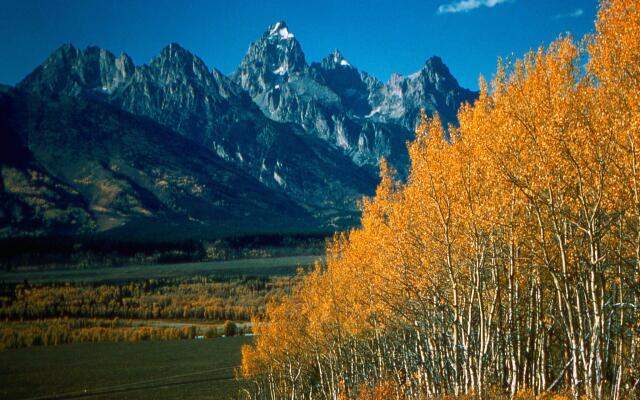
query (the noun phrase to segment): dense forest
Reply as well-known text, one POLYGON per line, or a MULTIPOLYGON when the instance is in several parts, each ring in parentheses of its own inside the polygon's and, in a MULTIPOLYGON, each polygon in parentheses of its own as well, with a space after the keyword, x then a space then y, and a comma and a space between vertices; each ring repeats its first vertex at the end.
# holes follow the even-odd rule
MULTIPOLYGON (((221 335, 223 331, 210 327, 203 330, 194 325, 178 327, 160 326, 146 326, 137 321, 113 319, 111 320, 55 318, 51 319, 30 321, 26 323, 19 323, 5 322, 0 329, 0 350, 14 348, 57 345, 73 343, 118 342, 129 342, 153 340, 176 340, 193 339, 199 336, 209 338, 221 335)), ((234 322, 228 320, 226 323, 236 326, 234 322)))
POLYGON ((253 316, 263 315, 267 304, 288 294, 298 277, 283 276, 266 278, 243 277, 223 278, 198 277, 175 279, 150 279, 145 281, 116 284, 0 284, 0 320, 4 321, 0 327, 0 349, 81 342, 192 339, 196 336, 214 337, 234 329, 234 325, 223 326, 223 321, 247 321, 253 316))
POLYGON ((56 285, 6 284, 0 286, 0 320, 19 321, 62 317, 77 318, 104 318, 149 319, 248 320, 253 316, 263 314, 265 305, 271 300, 286 293, 295 277, 282 277, 260 278, 247 277, 239 278, 221 278, 196 277, 175 279, 151 279, 141 282, 91 285, 73 284, 56 285))
POLYGON ((321 254, 328 236, 324 233, 303 233, 299 234, 271 234, 201 238, 185 240, 160 240, 156 238, 143 239, 137 238, 117 238, 106 235, 76 236, 27 237, 0 238, 0 270, 8 271, 42 269, 114 267, 126 265, 141 265, 207 261, 317 254, 321 254))
POLYGON ((410 147, 411 169, 407 182, 400 182, 384 161, 381 166, 382 180, 374 198, 364 203, 362 227, 336 237, 327 252, 327 265, 309 273, 292 294, 255 321, 256 344, 243 348, 243 375, 252 381, 252 399, 365 399, 380 398, 419 399, 449 396, 472 398, 534 398, 539 395, 578 399, 628 399, 640 396, 640 62, 640 2, 636 0, 602 0, 594 33, 578 42, 567 35, 519 60, 501 61, 491 82, 481 81, 480 99, 460 109, 458 126, 448 126, 446 136, 439 117, 424 118, 410 147))

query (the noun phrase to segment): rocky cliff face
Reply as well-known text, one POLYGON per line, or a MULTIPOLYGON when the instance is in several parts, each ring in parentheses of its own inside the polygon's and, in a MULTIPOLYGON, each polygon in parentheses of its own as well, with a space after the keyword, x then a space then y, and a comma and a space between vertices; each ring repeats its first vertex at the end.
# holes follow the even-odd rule
POLYGON ((285 22, 280 21, 270 26, 260 39, 252 44, 237 70, 233 75, 233 79, 253 97, 265 92, 293 77, 305 74, 307 66, 304 54, 299 43, 293 34, 289 31, 285 22))
POLYGON ((457 112, 461 104, 467 102, 472 103, 477 97, 477 93, 460 87, 457 81, 451 74, 448 68, 439 57, 432 57, 426 61, 422 69, 406 77, 394 74, 387 84, 377 86, 370 95, 370 103, 373 109, 367 117, 380 121, 393 122, 401 125, 407 129, 415 129, 420 117, 420 110, 424 109, 429 117, 437 111, 445 124, 457 124, 457 112))
POLYGON ((381 157, 385 157, 400 171, 406 173, 408 165, 405 142, 412 139, 421 109, 425 109, 429 116, 438 111, 446 123, 455 123, 457 108, 465 101, 473 101, 478 94, 461 88, 438 57, 429 59, 422 70, 406 78, 396 75, 386 84, 357 69, 337 50, 318 63, 307 64, 300 44, 284 22, 277 22, 269 27, 259 39, 250 46, 244 58, 232 76, 234 81, 248 92, 255 102, 265 114, 276 121, 297 123, 310 135, 317 137, 343 152, 357 165, 375 169, 381 157))
POLYGON ((87 96, 101 98, 111 93, 133 75, 135 67, 130 57, 124 54, 117 58, 109 51, 92 46, 82 50, 66 44, 55 51, 39 66, 19 84, 23 89, 27 87, 33 92, 45 95, 87 96))
POLYGON ((4 124, 10 124, 13 135, 4 137, 28 162, 4 177, 0 220, 25 215, 25 224, 56 220, 55 225, 74 232, 99 230, 122 226, 140 218, 169 221, 186 221, 195 226, 210 226, 223 215, 232 215, 228 221, 252 218, 261 226, 277 226, 275 220, 337 228, 357 224, 357 201, 364 195, 373 194, 377 180, 377 164, 383 156, 404 175, 408 169, 407 140, 411 140, 422 107, 430 114, 438 111, 445 123, 454 123, 460 103, 473 100, 478 94, 461 88, 439 57, 430 58, 421 70, 407 77, 395 75, 385 84, 355 67, 337 49, 319 62, 308 64, 300 44, 285 22, 276 22, 250 47, 236 71, 229 77, 207 66, 200 58, 173 42, 147 64, 136 66, 127 54, 116 55, 94 46, 79 50, 68 44, 59 48, 17 86, 17 91, 3 87, 2 94, 23 113, 4 113, 4 124), (32 200, 17 188, 31 186, 33 193, 48 193, 47 198, 32 200), (50 202, 50 210, 62 210, 65 201, 73 212, 45 212, 33 204, 50 202))
POLYGON ((369 84, 365 76, 348 62, 337 48, 333 53, 327 56, 319 63, 312 63, 310 67, 310 71, 315 80, 323 83, 330 89, 340 98, 342 109, 348 114, 352 116, 363 116, 369 114, 371 110, 371 105, 369 101, 371 90, 369 86, 377 83, 374 77, 369 84))
POLYGON ((283 192, 313 213, 323 217, 344 212, 350 217, 355 210, 357 201, 362 195, 371 193, 376 181, 375 175, 356 166, 340 152, 324 144, 321 140, 305 134, 299 126, 272 121, 263 114, 245 91, 218 71, 209 71, 202 60, 176 44, 169 44, 148 64, 127 71, 127 78, 103 91, 104 79, 86 79, 85 70, 96 71, 93 75, 110 77, 121 59, 129 59, 124 55, 117 59, 109 53, 91 48, 79 50, 63 46, 44 64, 48 67, 38 68, 19 85, 21 89, 31 92, 50 94, 56 93, 53 86, 45 83, 55 79, 57 94, 101 99, 117 107, 137 115, 148 117, 215 152, 223 159, 255 177, 266 186, 283 192), (102 57, 90 57, 94 53, 102 54, 102 57))

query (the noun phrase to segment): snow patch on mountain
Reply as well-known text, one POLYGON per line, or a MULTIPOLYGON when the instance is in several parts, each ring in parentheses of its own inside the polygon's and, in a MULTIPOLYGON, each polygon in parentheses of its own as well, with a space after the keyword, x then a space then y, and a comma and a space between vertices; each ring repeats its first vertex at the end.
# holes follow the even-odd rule
POLYGON ((285 186, 286 184, 286 182, 283 177, 282 177, 275 171, 274 170, 273 176, 274 180, 281 186, 285 186))
POLYGON ((281 38, 286 40, 291 39, 295 37, 293 33, 289 32, 289 31, 286 25, 281 22, 277 22, 277 23, 273 25, 269 33, 270 36, 274 36, 279 35, 281 38))
POLYGON ((218 155, 220 157, 225 160, 229 160, 229 157, 223 146, 219 145, 221 144, 216 144, 215 147, 216 152, 218 155))
POLYGON ((279 75, 285 75, 288 71, 288 65, 286 64, 281 64, 277 69, 273 71, 274 74, 279 75))
POLYGON ((289 32, 287 28, 286 27, 284 28, 279 30, 279 34, 282 38, 286 40, 294 38, 294 34, 289 32))
POLYGON ((370 118, 374 116, 376 114, 381 112, 381 106, 377 106, 379 107, 374 108, 369 114, 364 117, 366 118, 370 118))

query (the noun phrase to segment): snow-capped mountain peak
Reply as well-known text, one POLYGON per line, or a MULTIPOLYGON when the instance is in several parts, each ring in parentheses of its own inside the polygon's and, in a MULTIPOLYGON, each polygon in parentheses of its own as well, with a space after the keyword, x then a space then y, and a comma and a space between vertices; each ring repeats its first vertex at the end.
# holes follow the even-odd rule
POLYGON ((281 21, 270 25, 261 37, 253 43, 231 79, 249 93, 253 100, 269 118, 281 122, 298 124, 308 133, 339 149, 357 165, 375 169, 380 157, 386 157, 398 170, 406 172, 408 164, 405 143, 412 138, 423 107, 430 116, 437 110, 445 123, 456 123, 456 112, 462 102, 474 100, 476 94, 459 87, 442 60, 438 57, 429 58, 420 70, 409 76, 393 74, 387 84, 383 83, 352 65, 337 48, 320 61, 307 65, 299 40, 293 37, 285 23, 281 21))
POLYGON ((259 93, 263 93, 273 88, 273 86, 282 84, 291 77, 304 73, 307 67, 304 54, 299 43, 284 21, 279 21, 269 26, 262 36, 251 44, 238 69, 234 73, 232 78, 244 89, 248 91, 251 96, 255 96, 259 93))
MULTIPOLYGON (((166 134, 160 142, 149 135, 149 146, 161 145, 170 138, 180 145, 173 148, 182 158, 170 158, 183 166, 189 180, 202 165, 190 161, 201 145, 202 160, 209 164, 212 159, 225 171, 237 170, 243 180, 261 186, 256 195, 268 194, 279 196, 277 201, 291 209, 302 207, 295 215, 302 215, 304 209, 323 219, 330 213, 352 215, 358 198, 373 193, 378 161, 382 156, 405 177, 410 164, 405 143, 411 139, 422 108, 430 115, 437 111, 445 123, 456 123, 456 111, 463 102, 474 100, 478 94, 460 87, 440 57, 429 58, 419 71, 407 77, 396 74, 386 84, 352 65, 337 49, 327 54, 321 61, 307 64, 302 46, 284 21, 273 23, 250 45, 237 70, 229 77, 207 66, 203 60, 176 43, 171 43, 147 64, 138 66, 126 55, 117 56, 103 49, 92 47, 77 49, 70 45, 61 46, 17 86, 19 90, 46 98, 53 95, 77 98, 80 102, 108 108, 109 120, 101 114, 99 121, 121 120, 122 127, 156 131, 162 127, 166 134)), ((202 189, 189 190, 184 204, 194 204, 193 210, 209 209, 207 204, 222 204, 237 198, 227 194, 229 186, 222 185, 222 191, 202 189)), ((134 183, 142 185, 145 201, 148 192, 159 194, 154 203, 172 215, 181 213, 183 205, 172 201, 174 192, 144 186, 155 185, 146 173, 134 183)), ((154 148, 152 152, 160 160, 166 154, 154 148)), ((206 179, 212 184, 219 179, 203 176, 192 179, 206 179)), ((140 143, 136 135, 129 135, 132 144, 140 143)), ((119 130, 112 143, 120 141, 119 130)), ((211 173, 224 178, 218 170, 211 173)), ((86 160, 95 165, 97 160, 86 160)))
POLYGON ((268 30, 268 37, 276 37, 285 40, 289 40, 295 37, 295 35, 289 31, 287 26, 284 21, 278 21, 270 26, 268 30))
POLYGON ((343 56, 338 49, 335 49, 333 53, 332 52, 333 62, 336 64, 343 66, 351 66, 351 65, 343 56))

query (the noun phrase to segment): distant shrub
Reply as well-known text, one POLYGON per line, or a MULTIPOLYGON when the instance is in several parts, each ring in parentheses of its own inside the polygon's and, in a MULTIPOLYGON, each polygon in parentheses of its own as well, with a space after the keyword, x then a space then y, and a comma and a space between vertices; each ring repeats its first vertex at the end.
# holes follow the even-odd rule
POLYGON ((223 329, 223 334, 228 337, 229 336, 235 336, 238 332, 238 327, 233 321, 227 320, 224 322, 223 329))
POLYGON ((209 328, 205 330, 204 335, 207 338, 213 338, 217 336, 218 336, 216 329, 212 328, 209 328))

